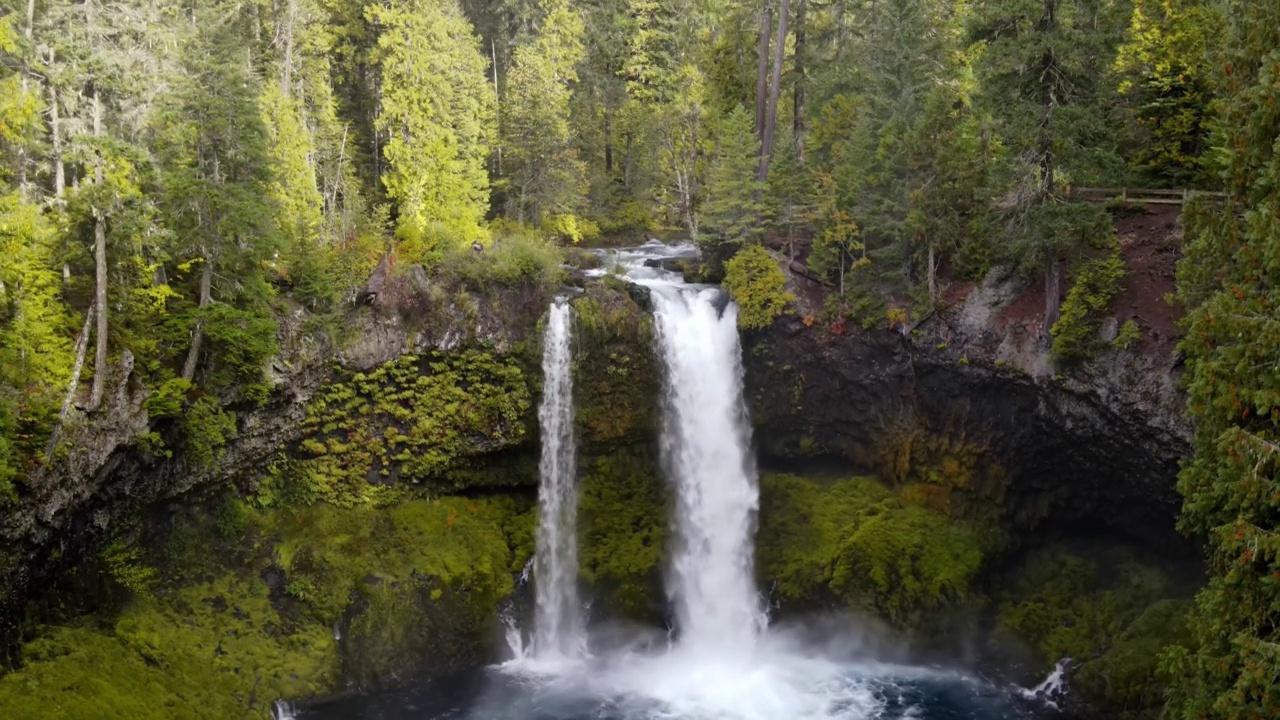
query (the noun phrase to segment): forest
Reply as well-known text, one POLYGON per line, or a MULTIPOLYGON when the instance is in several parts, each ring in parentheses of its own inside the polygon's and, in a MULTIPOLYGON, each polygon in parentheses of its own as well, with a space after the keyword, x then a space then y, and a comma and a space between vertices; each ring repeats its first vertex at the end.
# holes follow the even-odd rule
POLYGON ((1179 276, 1190 414, 1197 422, 1195 453, 1180 475, 1183 531, 1207 538, 1210 578, 1193 620, 1197 646, 1168 652, 1162 663, 1174 681, 1170 718, 1263 718, 1280 714, 1280 492, 1279 292, 1280 284, 1280 109, 1280 6, 1269 0, 53 0, 4 0, 0 43, 0 508, 23 495, 25 479, 57 451, 64 424, 109 410, 113 378, 126 374, 154 389, 147 409, 179 420, 193 439, 187 452, 212 454, 237 431, 232 406, 266 400, 265 366, 276 353, 278 317, 298 305, 322 322, 350 304, 380 260, 494 282, 556 277, 565 247, 649 236, 692 238, 717 263, 760 246, 827 284, 826 314, 884 322, 886 307, 920 318, 940 302, 945 279, 981 279, 992 266, 1012 267, 1045 289, 1044 330, 1064 364, 1076 353, 1070 320, 1115 270, 1119 251, 1107 206, 1077 201, 1074 188, 1129 187, 1207 191, 1187 204, 1185 254, 1179 276))

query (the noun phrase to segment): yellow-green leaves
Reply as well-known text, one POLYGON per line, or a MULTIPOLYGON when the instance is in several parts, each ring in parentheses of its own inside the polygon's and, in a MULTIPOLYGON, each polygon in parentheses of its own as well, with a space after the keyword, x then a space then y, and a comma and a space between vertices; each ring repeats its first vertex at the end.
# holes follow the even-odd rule
POLYGON ((424 232, 456 242, 476 241, 484 236, 481 224, 488 206, 489 181, 485 164, 494 120, 494 99, 486 78, 487 63, 471 27, 455 0, 394 0, 386 4, 369 6, 365 12, 370 20, 382 26, 377 53, 382 72, 381 108, 375 127, 388 138, 383 153, 388 165, 382 180, 390 197, 398 203, 402 221, 424 232))

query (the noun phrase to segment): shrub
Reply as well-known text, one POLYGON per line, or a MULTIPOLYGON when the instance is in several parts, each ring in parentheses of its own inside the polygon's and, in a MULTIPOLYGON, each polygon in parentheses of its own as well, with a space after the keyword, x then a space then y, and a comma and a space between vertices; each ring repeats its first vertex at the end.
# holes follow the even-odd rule
POLYGON ((526 284, 547 288, 563 282, 564 251, 553 242, 540 236, 527 229, 521 228, 512 233, 496 237, 490 246, 478 253, 470 247, 456 247, 444 254, 441 266, 442 274, 456 279, 474 290, 483 290, 492 285, 516 286, 526 284))
POLYGON ((1134 320, 1130 319, 1120 327, 1116 337, 1113 342, 1116 347, 1123 349, 1128 349, 1137 343, 1141 338, 1141 331, 1138 325, 1134 320))
POLYGON ((1061 308, 1060 320, 1050 329, 1053 337, 1052 354, 1060 361, 1070 363, 1083 359, 1091 349, 1093 340, 1097 335, 1099 317, 1120 289, 1120 281, 1124 275, 1123 263, 1117 252, 1106 257, 1089 261, 1078 269, 1075 280, 1061 308))
POLYGON ((788 304, 794 301, 794 296, 785 291, 786 276, 775 261, 764 248, 758 245, 752 245, 739 252, 726 263, 725 288, 739 307, 738 323, 741 327, 757 329, 767 327, 777 317, 785 312, 788 304))

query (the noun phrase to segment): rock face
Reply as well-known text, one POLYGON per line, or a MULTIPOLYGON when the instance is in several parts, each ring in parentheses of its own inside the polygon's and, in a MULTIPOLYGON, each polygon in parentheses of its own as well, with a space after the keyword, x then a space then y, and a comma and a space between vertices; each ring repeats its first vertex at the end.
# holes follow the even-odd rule
MULTIPOLYGON (((385 279, 373 301, 353 308, 338 326, 322 333, 306 329, 310 316, 294 305, 278 318, 281 353, 268 370, 274 388, 266 402, 259 406, 231 401, 224 407, 237 413, 237 433, 212 466, 195 466, 180 450, 167 457, 151 451, 140 440, 149 429, 168 439, 173 429, 152 426, 143 403, 151 391, 133 378, 131 357, 126 353, 110 403, 96 416, 73 419, 64 430, 50 465, 29 480, 16 507, 0 507, 0 649, 16 639, 18 625, 39 593, 57 593, 59 580, 83 561, 87 551, 135 523, 158 502, 256 479, 273 458, 299 440, 309 400, 326 381, 342 374, 369 370, 404 355, 450 350, 467 345, 481 345, 498 354, 517 352, 535 332, 545 299, 522 288, 495 290, 487 294, 451 295, 421 287, 421 273, 408 272, 385 279)), ((526 434, 521 443, 536 448, 536 437, 526 434)))
POLYGON ((833 465, 878 475, 896 484, 930 484, 938 503, 1000 514, 992 519, 1026 532, 1050 524, 1083 523, 1138 537, 1157 546, 1183 547, 1173 528, 1180 501, 1174 484, 1179 459, 1187 453, 1190 431, 1176 384, 1175 358, 1137 350, 1108 352, 1091 366, 1056 376, 1043 342, 1023 325, 1001 325, 1000 312, 1016 296, 1011 282, 992 278, 956 307, 927 319, 911 331, 819 327, 792 316, 748 337, 744 357, 748 390, 763 462, 780 466, 833 465))

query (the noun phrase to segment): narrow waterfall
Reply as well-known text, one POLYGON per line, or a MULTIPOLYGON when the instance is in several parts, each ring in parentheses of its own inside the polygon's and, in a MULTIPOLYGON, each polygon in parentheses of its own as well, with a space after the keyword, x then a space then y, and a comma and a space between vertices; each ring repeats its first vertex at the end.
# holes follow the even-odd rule
POLYGON ((725 302, 719 290, 655 286, 657 336, 666 372, 661 448, 665 470, 676 491, 675 534, 667 591, 675 609, 681 649, 725 657, 751 648, 766 621, 753 578, 753 545, 758 496, 755 464, 750 452, 750 430, 743 396, 741 350, 736 323, 737 305, 725 302))
POLYGON ((537 657, 578 657, 586 651, 586 640, 577 587, 578 559, 576 531, 577 497, 577 475, 571 361, 571 308, 567 302, 558 300, 551 306, 545 332, 543 357, 544 387, 539 413, 541 432, 541 451, 539 497, 539 523, 536 531, 534 572, 536 606, 533 651, 537 657))

